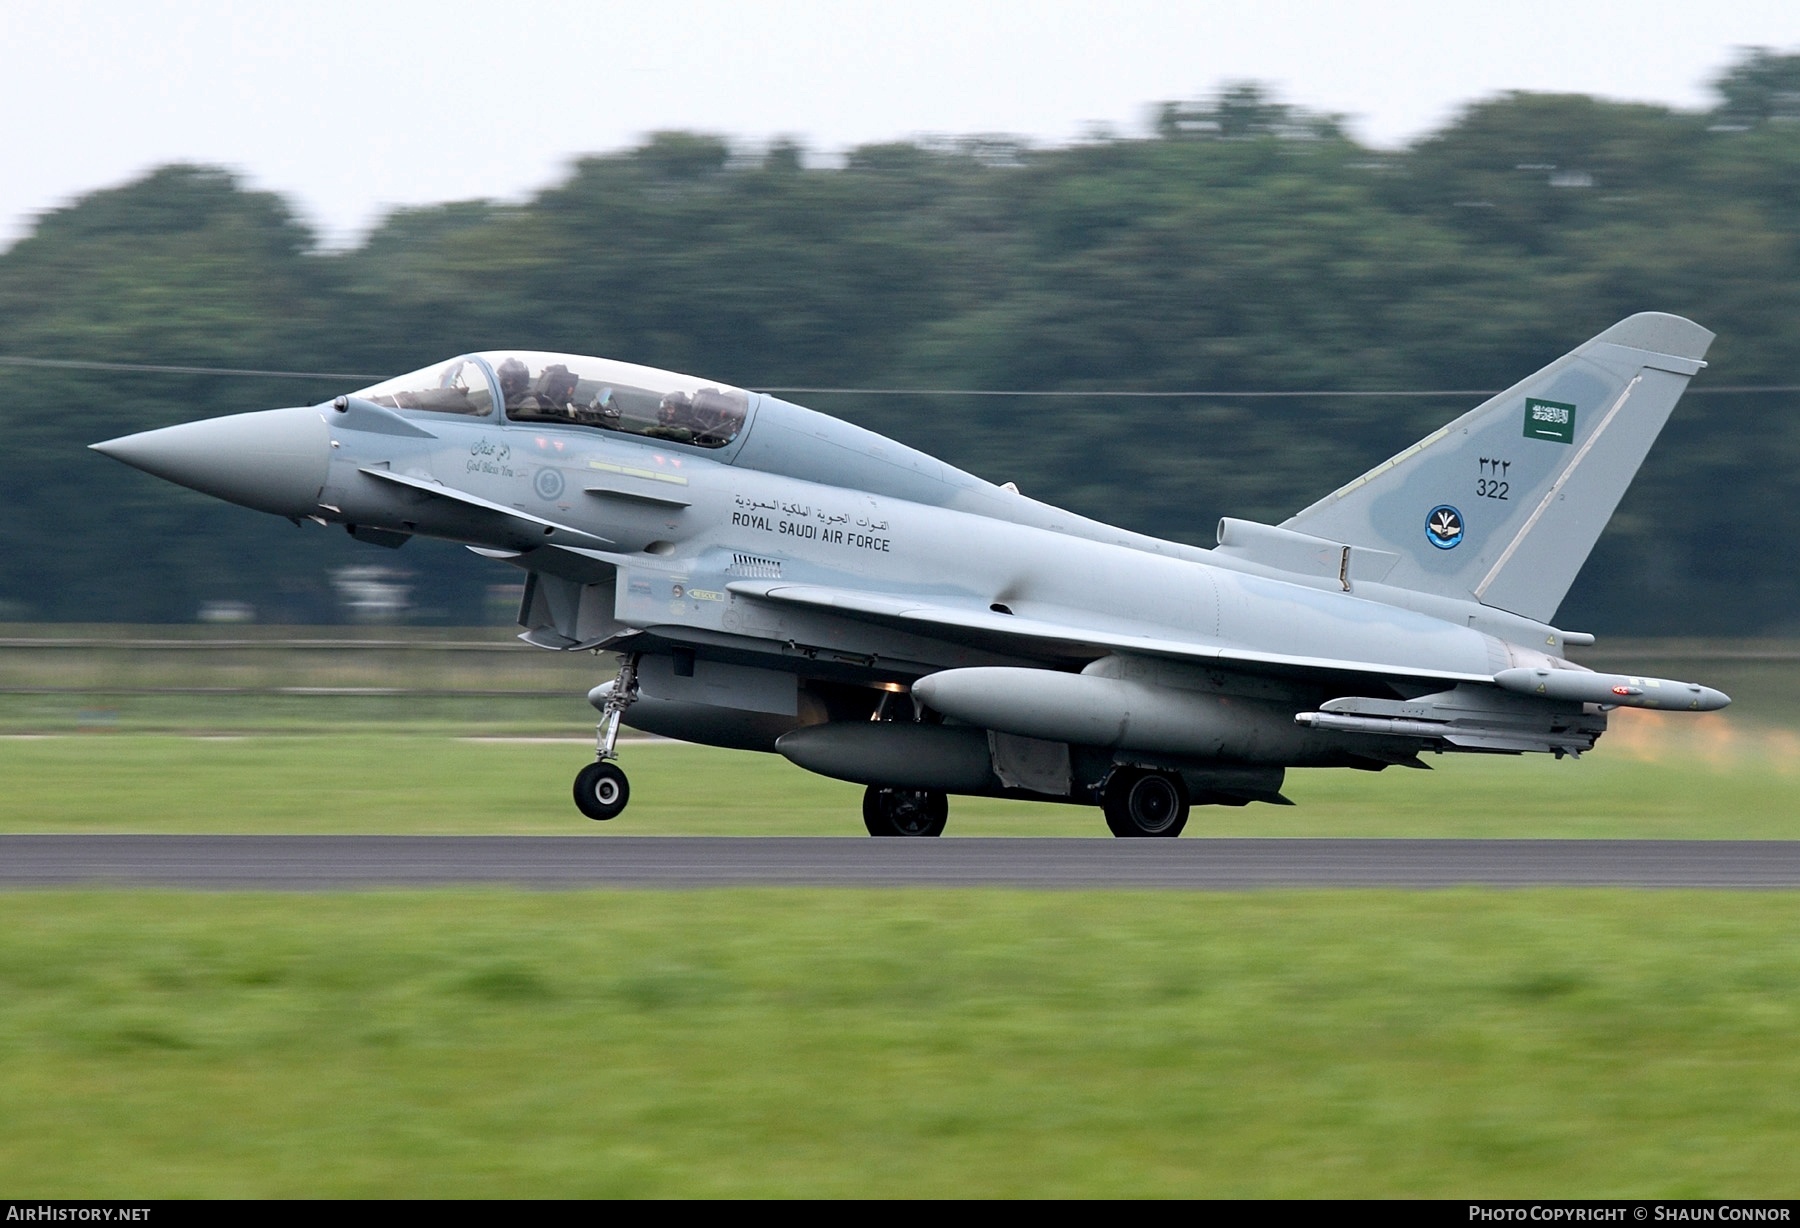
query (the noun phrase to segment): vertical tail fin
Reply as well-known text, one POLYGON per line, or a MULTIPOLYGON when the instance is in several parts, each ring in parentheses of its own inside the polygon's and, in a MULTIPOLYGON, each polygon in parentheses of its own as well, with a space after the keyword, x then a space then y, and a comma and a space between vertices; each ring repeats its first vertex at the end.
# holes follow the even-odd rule
POLYGON ((1658 312, 1633 315, 1286 521, 1281 527, 1321 538, 1393 552, 1401 557, 1383 582, 1399 587, 1476 601, 1541 621, 1550 621, 1688 382, 1698 369, 1715 334, 1683 318, 1658 312))

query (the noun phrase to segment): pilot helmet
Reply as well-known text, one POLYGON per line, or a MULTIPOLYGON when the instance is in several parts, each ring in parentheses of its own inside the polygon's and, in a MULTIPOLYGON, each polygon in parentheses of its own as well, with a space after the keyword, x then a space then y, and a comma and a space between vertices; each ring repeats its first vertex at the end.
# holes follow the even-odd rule
POLYGON ((529 370, 523 362, 516 357, 510 357, 499 365, 496 372, 504 396, 510 398, 524 393, 530 382, 529 370))
POLYGON ((692 398, 687 392, 675 391, 664 396, 659 404, 658 420, 661 425, 671 425, 688 414, 692 408, 692 398))

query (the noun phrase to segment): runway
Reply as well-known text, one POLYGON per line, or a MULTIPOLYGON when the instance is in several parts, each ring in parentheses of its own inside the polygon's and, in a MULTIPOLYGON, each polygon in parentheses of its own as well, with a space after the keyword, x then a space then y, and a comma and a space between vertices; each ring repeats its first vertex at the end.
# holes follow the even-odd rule
POLYGON ((1241 890, 1287 887, 1454 887, 1603 886, 1668 888, 1789 889, 1800 887, 1800 841, 1478 840, 1436 839, 1214 839, 1148 840, 988 838, 884 841, 865 837, 642 837, 126 835, 0 835, 0 890, 91 887, 309 891, 490 885, 542 889, 766 887, 968 887, 1241 890))

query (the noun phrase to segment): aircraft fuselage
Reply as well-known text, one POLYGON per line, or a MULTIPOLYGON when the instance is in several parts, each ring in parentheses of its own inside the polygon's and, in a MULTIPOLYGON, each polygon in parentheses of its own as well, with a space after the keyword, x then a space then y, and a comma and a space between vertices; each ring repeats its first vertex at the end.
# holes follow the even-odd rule
POLYGON ((1589 546, 1605 515, 1564 511, 1568 495, 1597 480, 1614 503, 1684 382, 1710 334, 1672 316, 1632 318, 1468 416, 1487 452, 1467 460, 1484 488, 1500 451, 1520 497, 1510 508, 1468 497, 1456 438, 1447 427, 1280 527, 1225 519, 1214 551, 1135 534, 1036 501, 876 434, 776 398, 602 359, 530 353, 470 355, 324 403, 170 427, 95 446, 127 463, 219 497, 393 547, 418 534, 456 541, 527 571, 521 637, 546 649, 618 651, 622 675, 589 696, 606 715, 599 759, 576 786, 584 811, 605 818, 624 806, 624 777, 609 765, 617 723, 726 746, 779 751, 804 767, 870 785, 865 817, 876 834, 937 834, 951 791, 1103 803, 1118 834, 1174 834, 1194 801, 1276 801, 1286 767, 1416 765, 1420 750, 1579 753, 1594 746, 1612 706, 1714 709, 1726 697, 1698 685, 1591 673, 1565 660, 1565 645, 1589 641, 1545 622, 1580 560, 1530 574, 1568 524, 1589 546), (1619 415, 1648 373, 1665 383, 1646 395, 1648 426, 1619 415), (1310 517, 1356 530, 1341 540, 1304 531, 1310 517), (1623 459, 1594 449, 1617 419, 1623 459), (1513 611, 1477 598, 1490 587, 1517 595, 1513 611), (1523 435, 1509 434, 1517 400, 1525 410, 1523 435))

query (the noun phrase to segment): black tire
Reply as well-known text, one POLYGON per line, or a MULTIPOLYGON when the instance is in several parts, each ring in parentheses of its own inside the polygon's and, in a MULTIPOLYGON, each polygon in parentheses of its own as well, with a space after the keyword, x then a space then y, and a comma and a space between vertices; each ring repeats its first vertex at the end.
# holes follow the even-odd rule
POLYGON ((1178 774, 1137 769, 1121 769, 1115 772, 1105 789, 1102 805, 1108 827, 1116 837, 1176 837, 1183 830, 1189 814, 1190 803, 1185 784, 1178 774))
POLYGON ((879 837, 938 837, 945 830, 948 814, 947 796, 942 791, 889 788, 871 786, 866 789, 863 804, 863 817, 869 835, 879 837))
POLYGON ((610 762, 595 762, 584 768, 575 779, 573 793, 576 806, 586 817, 598 821, 610 820, 622 812, 629 801, 629 785, 625 774, 617 765, 610 762))

